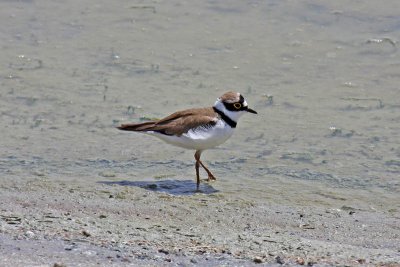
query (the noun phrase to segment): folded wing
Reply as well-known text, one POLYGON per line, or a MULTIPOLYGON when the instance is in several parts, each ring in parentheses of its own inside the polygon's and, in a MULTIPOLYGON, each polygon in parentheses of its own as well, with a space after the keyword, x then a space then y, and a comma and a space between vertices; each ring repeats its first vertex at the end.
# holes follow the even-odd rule
POLYGON ((194 129, 200 127, 211 127, 216 124, 217 120, 215 112, 212 108, 204 108, 200 109, 192 109, 181 111, 176 112, 160 120, 141 123, 135 124, 123 124, 117 128, 121 130, 128 131, 148 132, 151 131, 157 132, 168 135, 175 135, 179 136, 183 134, 183 133, 187 133, 190 129, 194 129))

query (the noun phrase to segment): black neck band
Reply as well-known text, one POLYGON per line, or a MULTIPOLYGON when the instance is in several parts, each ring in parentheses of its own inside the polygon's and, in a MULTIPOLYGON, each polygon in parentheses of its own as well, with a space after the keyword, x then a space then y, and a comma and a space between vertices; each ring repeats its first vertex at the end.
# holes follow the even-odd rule
POLYGON ((230 118, 221 111, 214 107, 213 106, 213 110, 220 115, 221 118, 232 128, 236 128, 237 123, 230 118))

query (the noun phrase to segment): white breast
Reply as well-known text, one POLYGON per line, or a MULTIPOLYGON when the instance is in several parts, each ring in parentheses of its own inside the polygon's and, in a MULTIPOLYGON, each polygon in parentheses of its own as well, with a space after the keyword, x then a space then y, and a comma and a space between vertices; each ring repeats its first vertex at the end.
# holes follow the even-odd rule
POLYGON ((201 127, 194 129, 188 131, 180 136, 171 136, 162 134, 155 132, 147 132, 147 133, 157 137, 170 144, 184 148, 188 149, 203 150, 215 147, 223 143, 232 136, 234 129, 229 126, 222 120, 218 120, 216 125, 207 128, 205 127, 201 127))

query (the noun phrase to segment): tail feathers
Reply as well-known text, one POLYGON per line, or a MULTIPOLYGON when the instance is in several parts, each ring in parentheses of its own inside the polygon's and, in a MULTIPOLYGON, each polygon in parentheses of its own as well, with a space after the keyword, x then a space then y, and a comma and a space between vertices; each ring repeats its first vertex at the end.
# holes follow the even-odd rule
POLYGON ((119 130, 130 131, 150 131, 154 129, 151 129, 155 126, 155 122, 144 122, 146 123, 130 124, 122 124, 121 126, 117 127, 119 130))

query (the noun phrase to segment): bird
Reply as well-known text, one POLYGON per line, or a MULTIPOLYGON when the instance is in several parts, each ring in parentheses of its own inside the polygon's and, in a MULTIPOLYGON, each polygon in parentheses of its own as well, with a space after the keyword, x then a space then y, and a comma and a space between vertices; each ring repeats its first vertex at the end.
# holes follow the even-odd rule
POLYGON ((120 130, 144 133, 156 137, 169 144, 187 149, 196 150, 194 155, 195 161, 196 179, 197 191, 199 191, 200 181, 199 169, 201 165, 208 175, 207 181, 216 180, 216 178, 200 159, 202 152, 207 149, 213 148, 223 143, 231 137, 237 125, 239 118, 246 113, 250 113, 257 114, 257 112, 249 107, 245 99, 240 93, 229 91, 218 98, 212 107, 198 108, 194 108, 178 111, 164 118, 157 120, 140 123, 132 123, 122 124, 116 128, 120 130))

